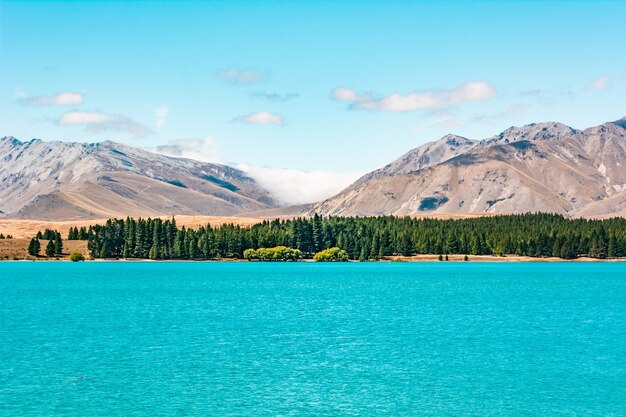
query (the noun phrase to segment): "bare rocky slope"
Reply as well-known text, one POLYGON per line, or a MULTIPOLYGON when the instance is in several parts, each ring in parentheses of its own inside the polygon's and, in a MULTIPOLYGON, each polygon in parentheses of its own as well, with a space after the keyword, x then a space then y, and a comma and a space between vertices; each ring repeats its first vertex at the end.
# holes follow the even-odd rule
POLYGON ((366 175, 335 196, 324 201, 301 208, 299 212, 306 215, 316 212, 323 215, 448 214, 552 212, 570 216, 600 217, 626 214, 626 118, 581 131, 556 122, 536 123, 520 127, 512 127, 497 135, 478 142, 450 134, 434 142, 428 143, 409 152, 390 164, 366 175))
POLYGON ((0 215, 7 217, 60 220, 102 218, 116 216, 151 216, 177 214, 231 216, 243 212, 267 209, 277 206, 270 194, 239 170, 227 166, 165 156, 140 149, 111 142, 93 143, 47 142, 36 139, 26 142, 10 137, 0 138, 0 215))
POLYGON ((548 122, 510 128, 499 134, 481 141, 450 135, 412 150, 386 166, 367 174, 335 196, 318 203, 280 208, 268 192, 239 170, 226 166, 167 156, 111 142, 88 144, 34 140, 23 142, 11 137, 0 138, 0 216, 48 220, 65 220, 129 216, 186 215, 289 217, 318 213, 324 215, 454 215, 498 213, 552 212, 574 217, 626 216, 626 118, 580 131, 560 123, 548 122))

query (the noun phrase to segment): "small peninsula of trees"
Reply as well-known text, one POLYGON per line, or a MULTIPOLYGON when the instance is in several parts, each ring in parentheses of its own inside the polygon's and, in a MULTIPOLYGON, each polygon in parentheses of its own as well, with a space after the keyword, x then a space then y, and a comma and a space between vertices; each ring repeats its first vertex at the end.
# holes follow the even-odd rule
POLYGON ((299 218, 287 220, 267 220, 249 227, 226 224, 217 227, 205 226, 196 229, 177 227, 175 219, 110 219, 103 225, 92 226, 87 230, 89 250, 93 258, 207 259, 230 258, 243 259, 246 249, 286 247, 299 250, 304 258, 312 258, 317 252, 336 247, 344 251, 350 260, 376 260, 386 256, 399 255, 431 254, 444 256, 449 254, 490 255, 510 254, 535 257, 559 257, 567 259, 588 256, 601 259, 626 256, 626 219, 618 218, 603 220, 568 219, 560 215, 538 213, 536 214, 508 215, 451 220, 387 216, 371 217, 323 217, 316 215, 310 218, 299 218))
POLYGON ((278 247, 271 248, 245 249, 243 255, 244 259, 248 260, 271 261, 296 261, 302 259, 303 255, 300 250, 291 248, 284 246, 276 246, 278 247))

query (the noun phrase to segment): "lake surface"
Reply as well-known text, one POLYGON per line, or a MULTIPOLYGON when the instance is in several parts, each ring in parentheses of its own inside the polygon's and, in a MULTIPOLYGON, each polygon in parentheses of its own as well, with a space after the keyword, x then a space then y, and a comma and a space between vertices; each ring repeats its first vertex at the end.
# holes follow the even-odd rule
POLYGON ((116 263, 0 262, 0 416, 243 416, 363 415, 426 416, 626 416, 626 264, 495 264, 467 263, 364 264, 168 263, 116 263))

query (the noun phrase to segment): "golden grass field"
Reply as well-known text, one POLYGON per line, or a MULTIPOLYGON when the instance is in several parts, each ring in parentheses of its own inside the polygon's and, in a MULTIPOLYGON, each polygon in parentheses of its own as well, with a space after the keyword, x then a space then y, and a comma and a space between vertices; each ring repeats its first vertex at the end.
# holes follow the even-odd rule
MULTIPOLYGON (((25 219, 0 219, 0 233, 7 235, 11 235, 15 237, 30 238, 34 237, 38 231, 42 231, 47 228, 59 231, 64 239, 67 235, 71 227, 79 227, 100 224, 104 224, 107 219, 60 221, 37 220, 25 219)), ((209 224, 214 226, 231 223, 243 226, 249 226, 262 222, 263 218, 231 217, 205 216, 187 216, 181 215, 175 217, 178 227, 182 226, 195 228, 209 224)), ((170 216, 159 216, 164 219, 170 218, 170 216)))
MULTIPOLYGON (((28 254, 28 246, 31 238, 20 237, 22 238, 6 239, 0 239, 0 260, 34 259, 45 259, 44 253, 48 240, 40 240, 41 248, 40 254, 43 256, 36 258, 28 254)), ((66 258, 71 253, 77 252, 82 253, 85 258, 88 259, 89 255, 87 248, 87 241, 67 240, 63 240, 63 254, 59 258, 61 259, 66 258)))
MULTIPOLYGON (((0 218, 0 233, 17 237, 31 238, 35 236, 38 231, 42 231, 47 228, 60 231, 63 237, 67 236, 70 227, 79 227, 100 224, 104 224, 107 219, 78 220, 64 221, 33 220, 29 219, 12 219, 0 218)), ((280 218, 285 220, 296 216, 280 216, 242 217, 206 216, 177 215, 175 218, 178 226, 182 226, 195 228, 209 224, 216 226, 231 223, 241 226, 250 226, 261 222, 268 219, 280 218)), ((484 213, 482 214, 434 214, 412 215, 409 217, 418 218, 429 218, 445 220, 450 219, 462 219, 502 215, 502 213, 497 214, 493 213, 484 213)), ((172 217, 171 216, 158 216, 164 220, 172 217)))
MULTIPOLYGON (((15 239, 0 239, 0 260, 35 259, 28 254, 28 246, 30 239, 36 235, 38 231, 42 231, 46 228, 59 231, 62 235, 64 248, 62 258, 66 257, 72 252, 80 252, 88 259, 87 241, 71 241, 66 239, 70 228, 100 224, 105 223, 107 219, 67 221, 55 221, 15 219, 0 219, 0 233, 4 235, 12 235, 15 239)), ((243 226, 251 226, 262 221, 264 219, 240 217, 193 216, 175 216, 178 227, 182 226, 195 228, 209 224, 214 226, 231 223, 243 226)), ((42 255, 44 252, 47 241, 40 239, 42 255)), ((163 220, 170 216, 162 216, 163 220)), ((36 259, 46 259, 44 256, 36 259)))

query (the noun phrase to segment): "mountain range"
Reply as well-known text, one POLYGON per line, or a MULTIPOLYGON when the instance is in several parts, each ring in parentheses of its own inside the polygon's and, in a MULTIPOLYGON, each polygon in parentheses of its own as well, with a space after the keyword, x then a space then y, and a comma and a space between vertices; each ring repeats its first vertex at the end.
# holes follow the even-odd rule
POLYGON ((323 215, 448 214, 552 212, 574 217, 626 215, 626 118, 580 131, 557 122, 534 123, 520 127, 512 127, 497 135, 478 141, 450 134, 412 150, 384 167, 369 173, 332 198, 303 208, 303 212, 316 212, 323 215))
POLYGON ((10 136, 0 139, 0 211, 8 217, 47 219, 67 219, 182 214, 234 216, 246 213, 250 216, 299 215, 403 215, 553 212, 572 217, 626 216, 626 141, 626 118, 582 130, 578 130, 557 122, 534 123, 520 127, 512 127, 494 136, 478 141, 452 134, 415 148, 389 164, 365 175, 335 196, 320 202, 290 207, 280 207, 271 194, 243 172, 232 167, 167 156, 111 142, 91 143, 46 142, 36 139, 24 143, 10 136))
POLYGON ((243 212, 270 208, 278 206, 269 193, 241 171, 225 165, 205 163, 189 159, 170 157, 113 142, 89 143, 47 142, 35 139, 24 143, 12 137, 0 138, 0 210, 5 216, 49 220, 61 220, 131 216, 154 216, 170 214, 209 215, 228 216, 243 212))

